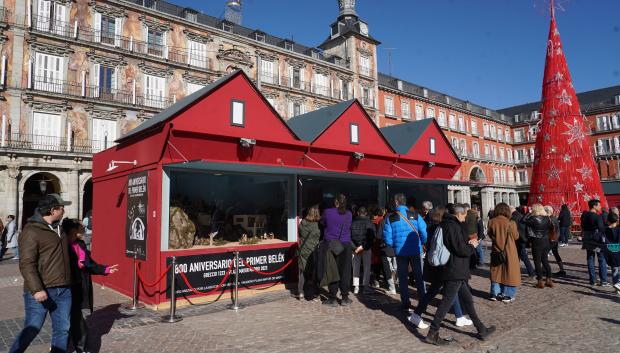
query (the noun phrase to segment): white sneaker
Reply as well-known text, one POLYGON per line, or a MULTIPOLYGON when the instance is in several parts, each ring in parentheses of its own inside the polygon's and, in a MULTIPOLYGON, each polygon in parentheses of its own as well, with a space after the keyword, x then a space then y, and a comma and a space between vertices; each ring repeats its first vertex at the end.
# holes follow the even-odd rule
POLYGON ((617 290, 620 291, 620 282, 617 283, 612 286, 617 290))
POLYGON ((397 293, 395 288, 392 288, 388 290, 387 293, 389 295, 396 295, 397 293))
POLYGON ((359 286, 354 286, 353 294, 354 292, 354 294, 358 294, 359 292, 359 286))
POLYGON ((473 325, 473 322, 464 316, 457 318, 456 322, 456 326, 459 327, 461 327, 473 325))
POLYGON ((429 325, 425 323, 421 317, 415 313, 412 313, 412 314, 408 319, 414 326, 420 329, 425 329, 429 327, 429 325))

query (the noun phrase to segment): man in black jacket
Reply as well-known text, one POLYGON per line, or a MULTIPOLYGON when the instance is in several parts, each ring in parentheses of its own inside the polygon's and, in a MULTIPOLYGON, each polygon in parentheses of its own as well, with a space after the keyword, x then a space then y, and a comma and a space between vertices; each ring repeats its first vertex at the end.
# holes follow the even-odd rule
POLYGON ((524 264, 526 268, 527 273, 529 277, 534 278, 535 272, 531 262, 528 256, 527 245, 528 245, 527 230, 525 223, 521 222, 524 215, 524 209, 520 206, 513 211, 511 219, 517 224, 518 234, 519 232, 519 238, 516 242, 518 253, 519 258, 524 264))
POLYGON ((444 291, 443 298, 437 310, 428 333, 425 339, 425 342, 436 345, 446 345, 450 342, 439 337, 439 331, 441 323, 449 310, 453 302, 456 295, 458 294, 464 308, 469 315, 475 326, 478 331, 478 338, 484 340, 495 331, 495 326, 486 327, 479 319, 474 307, 472 295, 468 285, 468 281, 470 277, 469 260, 471 256, 475 253, 475 249, 478 245, 478 239, 467 240, 468 236, 463 230, 461 224, 465 221, 466 213, 465 209, 460 205, 454 207, 454 214, 445 214, 441 224, 444 244, 451 254, 447 264, 441 268, 441 277, 444 282, 444 291))

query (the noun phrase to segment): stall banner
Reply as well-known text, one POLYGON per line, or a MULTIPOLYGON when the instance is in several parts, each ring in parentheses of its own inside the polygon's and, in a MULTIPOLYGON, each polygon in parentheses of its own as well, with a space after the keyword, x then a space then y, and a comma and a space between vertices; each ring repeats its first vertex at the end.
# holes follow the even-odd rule
MULTIPOLYGON (((176 276, 176 296, 191 295, 195 294, 187 286, 180 273, 184 274, 191 286, 198 291, 205 292, 211 291, 219 285, 234 260, 234 253, 229 252, 225 253, 203 254, 176 257, 176 265, 174 271, 176 276)), ((272 275, 264 275, 256 273, 244 265, 242 259, 255 269, 267 273, 277 271, 287 264, 291 257, 291 247, 281 248, 265 249, 244 251, 239 254, 239 289, 255 287, 259 285, 270 284, 283 281, 294 266, 289 266, 284 270, 272 275)), ((234 288, 234 279, 235 269, 233 265, 228 278, 221 288, 212 294, 218 294, 225 290, 234 288)), ((167 287, 166 296, 170 299, 170 288, 172 271, 169 271, 167 277, 167 287)), ((167 265, 172 265, 171 257, 167 257, 166 261, 167 265)))
POLYGON ((126 247, 125 251, 127 257, 133 257, 134 251, 136 252, 138 258, 142 260, 146 260, 147 234, 147 216, 148 194, 148 171, 128 175, 127 194, 126 239, 126 247))

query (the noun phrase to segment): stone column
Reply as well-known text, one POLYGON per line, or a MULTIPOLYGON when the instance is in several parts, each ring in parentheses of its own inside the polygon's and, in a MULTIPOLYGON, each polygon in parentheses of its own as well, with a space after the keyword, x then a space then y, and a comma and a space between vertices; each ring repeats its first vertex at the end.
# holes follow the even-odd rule
POLYGON ((448 190, 448 203, 454 203, 454 190, 448 190))
POLYGON ((502 193, 502 202, 507 203, 505 204, 510 204, 509 195, 507 192, 506 193, 502 193))
POLYGON ((18 167, 9 165, 7 169, 0 171, 0 205, 3 205, 0 214, 3 220, 4 220, 8 214, 17 215, 18 187, 18 178, 20 171, 18 167))
POLYGON ((81 194, 79 190, 80 186, 79 179, 79 173, 77 169, 73 169, 66 172, 67 178, 65 184, 67 186, 67 190, 62 190, 62 197, 73 203, 65 208, 66 211, 65 216, 71 218, 77 218, 79 213, 79 199, 81 194))
POLYGON ((480 190, 480 196, 482 207, 482 211, 481 209, 483 219, 486 221, 488 220, 488 214, 489 210, 494 208, 494 204, 493 193, 491 189, 487 188, 480 190))

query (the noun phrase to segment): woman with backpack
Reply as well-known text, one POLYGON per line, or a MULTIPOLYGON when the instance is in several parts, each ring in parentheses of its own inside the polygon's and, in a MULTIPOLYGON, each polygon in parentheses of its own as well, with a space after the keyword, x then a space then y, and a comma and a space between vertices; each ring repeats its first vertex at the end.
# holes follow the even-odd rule
POLYGON ((546 286, 552 288, 553 284, 551 277, 551 269, 548 260, 548 254, 550 250, 550 246, 549 235, 553 228, 552 223, 547 214, 544 208, 541 204, 533 204, 531 212, 523 217, 522 222, 526 224, 528 237, 532 246, 532 254, 534 262, 537 282, 536 288, 542 289, 546 286), (543 280, 543 266, 546 276, 546 281, 543 280))
POLYGON ((346 196, 342 194, 338 194, 335 199, 334 203, 334 207, 325 209, 321 218, 321 225, 323 226, 324 240, 327 244, 328 251, 330 251, 336 259, 339 277, 339 280, 328 284, 329 294, 329 298, 322 303, 331 306, 338 306, 337 295, 338 289, 340 289, 341 297, 340 305, 345 306, 352 303, 348 296, 349 294, 352 269, 352 254, 351 235, 352 213, 347 208, 347 201, 346 196))
POLYGON ((510 207, 504 203, 499 203, 495 209, 495 217, 488 222, 488 235, 492 242, 490 278, 491 282, 490 295, 490 299, 493 301, 501 300, 502 302, 509 303, 515 301, 517 286, 521 285, 520 266, 516 244, 516 240, 519 239, 519 235, 516 223, 511 220, 511 216, 510 207))
MULTIPOLYGON (((429 328, 428 324, 424 322, 421 316, 426 310, 428 305, 440 291, 443 285, 441 278, 441 268, 430 264, 428 256, 426 256, 423 270, 424 280, 430 283, 430 285, 411 316, 409 317, 409 321, 416 327, 422 329, 429 328)), ((446 211, 445 207, 439 206, 434 209, 430 217, 430 224, 427 230, 429 234, 426 245, 426 250, 430 249, 430 244, 436 231, 438 228, 446 211)), ((461 307, 459 298, 457 293, 452 306, 456 319, 456 326, 461 327, 472 325, 474 323, 464 315, 461 307)))

